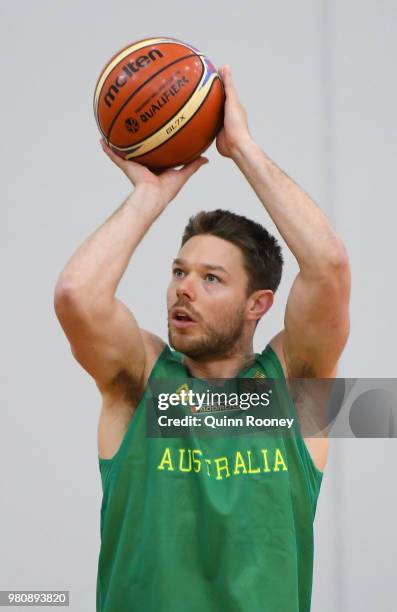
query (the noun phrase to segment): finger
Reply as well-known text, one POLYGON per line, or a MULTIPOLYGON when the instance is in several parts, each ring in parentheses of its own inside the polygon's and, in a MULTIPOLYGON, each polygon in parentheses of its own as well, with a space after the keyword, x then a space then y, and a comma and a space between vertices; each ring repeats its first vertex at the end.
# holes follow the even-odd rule
POLYGON ((202 165, 204 165, 209 162, 208 158, 201 156, 186 164, 161 171, 162 174, 169 174, 173 175, 184 174, 188 171, 192 171, 193 172, 198 169, 202 165))
POLYGON ((221 73, 222 80, 224 84, 226 95, 233 95, 237 96, 237 94, 232 77, 231 70, 229 65, 224 65, 224 66, 220 68, 219 72, 221 73))
POLYGON ((110 157, 112 157, 114 156, 114 152, 113 151, 108 145, 105 140, 104 138, 100 139, 100 143, 103 151, 110 157))
POLYGON ((210 163, 209 162, 208 158, 204 157, 200 157, 183 166, 178 172, 179 173, 183 175, 181 176, 190 176, 195 172, 202 166, 208 163, 210 163))
POLYGON ((208 159, 205 157, 198 157, 198 158, 189 163, 184 165, 180 170, 168 170, 163 174, 169 174, 174 176, 178 185, 179 190, 193 174, 202 166, 208 163, 208 159))
MULTIPOLYGON (((112 150, 106 142, 105 139, 101 139, 100 142, 101 145, 104 152, 112 159, 113 159, 116 157, 116 153, 112 150)), ((118 156, 117 157, 118 159, 122 159, 118 156)))
POLYGON ((179 170, 175 171, 177 177, 179 180, 181 186, 202 166, 208 163, 210 161, 204 157, 200 157, 187 164, 179 170))
POLYGON ((104 138, 101 138, 100 141, 100 145, 101 143, 102 148, 106 153, 113 152, 111 148, 109 146, 104 138))
POLYGON ((105 139, 101 139, 100 142, 103 150, 114 163, 119 167, 124 170, 126 167, 127 162, 113 151, 106 143, 105 139))

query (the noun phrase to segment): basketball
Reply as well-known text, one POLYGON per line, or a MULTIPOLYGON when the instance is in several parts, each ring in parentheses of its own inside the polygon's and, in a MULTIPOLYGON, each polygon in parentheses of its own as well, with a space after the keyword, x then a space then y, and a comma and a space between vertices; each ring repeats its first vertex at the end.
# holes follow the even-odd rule
POLYGON ((94 96, 94 113, 99 130, 112 150, 124 159, 135 161, 153 169, 164 169, 188 163, 203 153, 211 144, 223 124, 224 90, 220 76, 211 61, 197 49, 176 39, 163 37, 140 40, 124 48, 111 58, 102 71, 97 81, 94 96))

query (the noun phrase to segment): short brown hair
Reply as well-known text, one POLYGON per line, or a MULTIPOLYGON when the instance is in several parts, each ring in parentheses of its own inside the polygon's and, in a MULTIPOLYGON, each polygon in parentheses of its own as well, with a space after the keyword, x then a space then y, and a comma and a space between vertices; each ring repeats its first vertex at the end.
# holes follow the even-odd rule
POLYGON ((281 278, 283 263, 281 248, 275 238, 261 225, 243 216, 224 210, 218 209, 210 212, 202 211, 190 218, 185 228, 182 239, 182 246, 192 237, 205 234, 217 236, 234 244, 243 252, 244 264, 248 277, 247 295, 259 289, 269 289, 275 292, 279 285, 281 278))

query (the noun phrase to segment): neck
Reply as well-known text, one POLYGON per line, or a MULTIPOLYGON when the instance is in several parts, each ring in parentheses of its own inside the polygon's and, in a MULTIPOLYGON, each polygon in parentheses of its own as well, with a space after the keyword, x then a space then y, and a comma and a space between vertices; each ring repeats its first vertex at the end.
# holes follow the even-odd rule
POLYGON ((215 356, 201 360, 195 359, 185 356, 184 362, 193 377, 206 379, 217 378, 233 378, 242 370, 247 368, 256 361, 252 345, 245 351, 238 351, 226 356, 215 356))

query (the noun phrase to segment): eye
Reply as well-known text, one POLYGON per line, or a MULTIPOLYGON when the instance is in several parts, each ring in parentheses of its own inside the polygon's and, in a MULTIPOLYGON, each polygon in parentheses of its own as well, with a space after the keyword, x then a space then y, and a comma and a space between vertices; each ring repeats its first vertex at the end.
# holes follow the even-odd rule
POLYGON ((183 278, 184 274, 183 270, 182 270, 179 268, 174 268, 173 271, 173 276, 176 278, 183 278))
POLYGON ((216 276, 214 274, 208 273, 205 277, 206 280, 212 284, 219 282, 220 279, 216 276))

